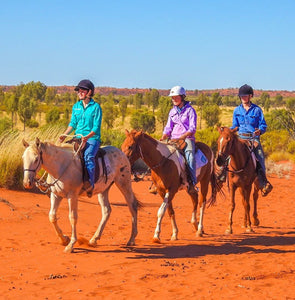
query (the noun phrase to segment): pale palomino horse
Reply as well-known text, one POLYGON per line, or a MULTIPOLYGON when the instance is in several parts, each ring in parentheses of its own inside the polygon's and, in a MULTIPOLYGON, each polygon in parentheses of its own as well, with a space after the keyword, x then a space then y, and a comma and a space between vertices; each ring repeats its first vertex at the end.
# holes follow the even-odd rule
POLYGON ((225 127, 220 127, 218 130, 220 135, 217 142, 218 144, 218 154, 216 160, 216 174, 218 177, 220 171, 226 168, 228 173, 228 182, 231 205, 228 228, 226 229, 226 233, 230 234, 233 232, 232 228, 233 220, 233 214, 235 207, 235 193, 238 188, 240 191, 245 212, 244 217, 244 225, 246 232, 252 232, 253 230, 251 226, 250 213, 250 197, 252 186, 253 184, 253 200, 254 204, 253 217, 255 226, 259 226, 259 221, 257 211, 257 205, 259 186, 259 182, 257 176, 255 162, 255 158, 253 158, 250 150, 246 141, 238 138, 237 133, 237 129, 232 129, 225 127), (228 157, 230 157, 229 164, 228 161, 228 157))
MULTIPOLYGON (((132 130, 131 133, 126 129, 126 138, 121 147, 123 151, 128 157, 132 165, 139 157, 150 167, 151 171, 152 180, 159 194, 162 198, 163 202, 158 211, 158 219, 153 239, 153 242, 160 243, 161 222, 167 208, 170 218, 172 226, 172 233, 171 240, 177 240, 178 230, 175 219, 175 215, 172 204, 172 200, 177 192, 182 189, 187 189, 188 185, 183 159, 181 164, 179 157, 181 154, 174 147, 158 141, 141 131, 132 130)), ((217 187, 213 169, 214 163, 214 155, 211 149, 203 143, 199 142, 195 146, 204 153, 208 160, 207 164, 197 170, 197 179, 200 184, 200 195, 199 208, 200 206, 199 224, 197 221, 198 191, 190 191, 190 197, 193 203, 193 210, 191 222, 194 226, 197 232, 197 236, 203 236, 203 220, 209 183, 211 182, 212 194, 211 198, 212 204, 215 200, 217 187)))
MULTIPOLYGON (((23 184, 26 189, 32 188, 36 180, 35 177, 41 167, 47 171, 50 176, 49 181, 51 206, 49 214, 49 220, 54 226, 56 232, 62 244, 65 245, 65 252, 72 252, 75 243, 77 239, 76 227, 78 212, 78 196, 83 185, 81 160, 74 153, 72 148, 66 147, 62 147, 46 142, 42 142, 36 137, 36 141, 31 145, 24 141, 22 142, 26 148, 23 155, 24 177, 23 184), (71 226, 71 239, 64 235, 57 222, 57 211, 62 198, 67 198, 69 207, 69 218, 71 226)), ((98 201, 101 207, 102 217, 98 228, 89 242, 89 246, 96 246, 98 240, 101 236, 111 212, 111 207, 109 201, 109 190, 114 182, 124 196, 132 216, 132 230, 130 239, 126 245, 134 245, 137 232, 137 210, 139 203, 135 197, 131 187, 131 169, 129 161, 123 152, 115 147, 111 146, 107 146, 102 148, 106 151, 105 160, 109 162, 107 177, 101 176, 95 184, 94 191, 98 196, 98 201)))

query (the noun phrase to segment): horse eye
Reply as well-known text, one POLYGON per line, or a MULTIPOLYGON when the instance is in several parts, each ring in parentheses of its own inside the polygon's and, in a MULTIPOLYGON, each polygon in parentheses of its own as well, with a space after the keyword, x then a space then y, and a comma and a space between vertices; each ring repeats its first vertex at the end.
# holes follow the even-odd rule
POLYGON ((133 150, 131 149, 134 147, 130 146, 128 148, 129 150, 133 150))

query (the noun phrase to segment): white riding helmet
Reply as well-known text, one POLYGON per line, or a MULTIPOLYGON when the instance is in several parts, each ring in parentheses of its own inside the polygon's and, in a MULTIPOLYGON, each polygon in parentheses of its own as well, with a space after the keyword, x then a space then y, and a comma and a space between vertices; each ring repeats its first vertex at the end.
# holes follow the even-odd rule
POLYGON ((184 88, 180 86, 174 86, 170 91, 169 95, 168 95, 169 97, 181 95, 186 96, 186 92, 184 88))

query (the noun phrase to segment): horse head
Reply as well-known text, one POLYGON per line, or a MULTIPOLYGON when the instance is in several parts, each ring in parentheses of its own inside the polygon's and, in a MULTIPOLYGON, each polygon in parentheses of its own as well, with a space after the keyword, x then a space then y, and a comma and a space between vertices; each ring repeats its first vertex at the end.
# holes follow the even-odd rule
POLYGON ((26 148, 23 154, 22 159, 23 159, 24 175, 23 184, 26 189, 30 189, 32 188, 35 181, 35 177, 37 172, 40 170, 42 163, 42 149, 41 151, 42 144, 39 139, 40 138, 36 138, 34 144, 30 145, 23 139, 23 144, 26 148))
POLYGON ((125 153, 129 160, 131 164, 132 165, 135 161, 141 157, 139 145, 139 142, 141 138, 143 135, 143 131, 132 130, 130 133, 126 128, 125 133, 126 137, 121 147, 122 151, 125 153))
POLYGON ((233 153, 233 146, 237 138, 236 131, 237 133, 237 128, 231 129, 227 127, 218 127, 218 130, 220 135, 217 141, 218 147, 218 151, 216 161, 217 166, 222 166, 226 163, 226 159, 233 153))

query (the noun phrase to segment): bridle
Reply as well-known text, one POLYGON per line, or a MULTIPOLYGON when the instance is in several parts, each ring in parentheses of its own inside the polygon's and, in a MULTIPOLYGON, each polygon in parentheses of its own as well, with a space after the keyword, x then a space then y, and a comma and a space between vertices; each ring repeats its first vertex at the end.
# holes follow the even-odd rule
POLYGON ((29 172, 32 172, 36 174, 36 173, 38 169, 41 165, 43 162, 42 151, 40 151, 38 158, 39 156, 39 160, 36 168, 34 169, 24 169, 24 173, 25 171, 29 172))

